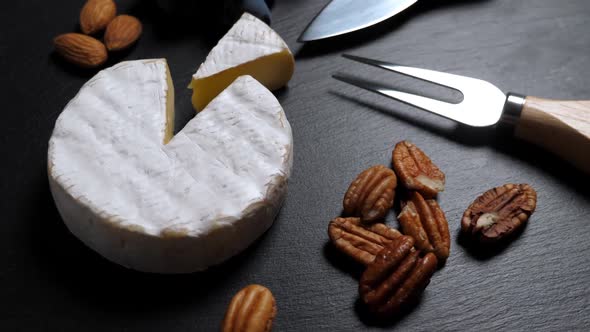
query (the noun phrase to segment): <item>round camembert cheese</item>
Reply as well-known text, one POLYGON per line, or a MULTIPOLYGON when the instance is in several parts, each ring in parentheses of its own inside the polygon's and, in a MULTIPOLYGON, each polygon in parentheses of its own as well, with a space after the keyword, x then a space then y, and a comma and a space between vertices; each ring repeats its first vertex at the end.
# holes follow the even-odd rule
POLYGON ((274 95, 252 77, 242 76, 237 79, 173 137, 173 87, 165 59, 123 62, 100 72, 84 85, 58 118, 49 143, 48 160, 49 184, 58 209, 69 230, 87 245, 111 261, 136 270, 160 273, 190 273, 220 263, 243 250, 271 226, 285 196, 292 163, 292 132, 284 112, 274 95))

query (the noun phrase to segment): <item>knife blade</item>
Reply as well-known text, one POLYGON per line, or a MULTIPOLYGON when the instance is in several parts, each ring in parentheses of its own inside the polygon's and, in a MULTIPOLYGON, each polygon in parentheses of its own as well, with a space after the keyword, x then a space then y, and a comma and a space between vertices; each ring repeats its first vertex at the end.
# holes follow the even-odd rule
POLYGON ((362 29, 376 24, 394 16, 417 2, 417 0, 331 0, 309 24, 299 38, 297 42, 305 42, 333 37, 362 29))

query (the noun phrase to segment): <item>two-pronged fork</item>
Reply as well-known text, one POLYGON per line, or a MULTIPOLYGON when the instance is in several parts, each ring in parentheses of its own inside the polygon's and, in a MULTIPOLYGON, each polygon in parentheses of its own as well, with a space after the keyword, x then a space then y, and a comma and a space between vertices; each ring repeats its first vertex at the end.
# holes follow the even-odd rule
POLYGON ((590 174, 590 101, 569 101, 551 100, 525 96, 513 93, 505 94, 491 83, 477 79, 430 70, 399 65, 345 54, 345 58, 374 66, 457 90, 463 94, 463 100, 458 103, 450 103, 389 88, 385 86, 343 74, 332 75, 336 79, 385 96, 470 126, 481 127, 494 126, 500 121, 513 125, 515 136, 541 146, 570 162, 580 169, 590 174))

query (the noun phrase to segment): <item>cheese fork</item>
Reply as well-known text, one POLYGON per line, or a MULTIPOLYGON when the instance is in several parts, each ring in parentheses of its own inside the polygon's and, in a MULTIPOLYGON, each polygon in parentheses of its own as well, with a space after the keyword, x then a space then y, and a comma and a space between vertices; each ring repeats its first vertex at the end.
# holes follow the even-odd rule
POLYGON ((453 89, 457 90, 463 94, 463 100, 455 104, 397 90, 345 74, 338 73, 333 75, 335 79, 382 95, 470 126, 479 127, 493 126, 501 122, 513 125, 515 136, 543 147, 590 175, 590 100, 576 101, 551 100, 511 93, 505 94, 493 84, 479 79, 380 61, 352 55, 344 54, 345 58, 453 89))

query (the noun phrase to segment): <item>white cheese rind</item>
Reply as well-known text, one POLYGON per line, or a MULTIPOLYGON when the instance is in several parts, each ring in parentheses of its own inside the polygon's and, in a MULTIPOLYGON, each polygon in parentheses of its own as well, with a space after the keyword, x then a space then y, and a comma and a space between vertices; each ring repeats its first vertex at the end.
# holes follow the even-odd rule
POLYGON ((195 80, 214 75, 220 72, 258 59, 267 56, 285 51, 290 52, 289 47, 280 36, 265 23, 249 13, 244 13, 240 19, 236 22, 212 50, 193 76, 195 80))
POLYGON ((212 50, 193 76, 190 87, 193 91, 192 101, 193 107, 197 112, 201 111, 220 93, 239 76, 248 75, 253 77, 270 90, 276 90, 286 85, 293 75, 295 64, 294 58, 287 45, 278 34, 263 22, 245 12, 242 16, 212 50))
POLYGON ((136 270, 160 273, 186 273, 205 269, 212 265, 220 263, 243 250, 271 226, 285 196, 292 163, 292 136, 289 124, 279 103, 270 92, 251 77, 241 76, 183 128, 168 144, 164 145, 166 121, 166 97, 168 90, 166 60, 142 60, 122 63, 102 71, 82 87, 79 93, 66 107, 58 119, 49 144, 48 165, 50 187, 59 211, 70 231, 90 247, 112 261, 136 270))

